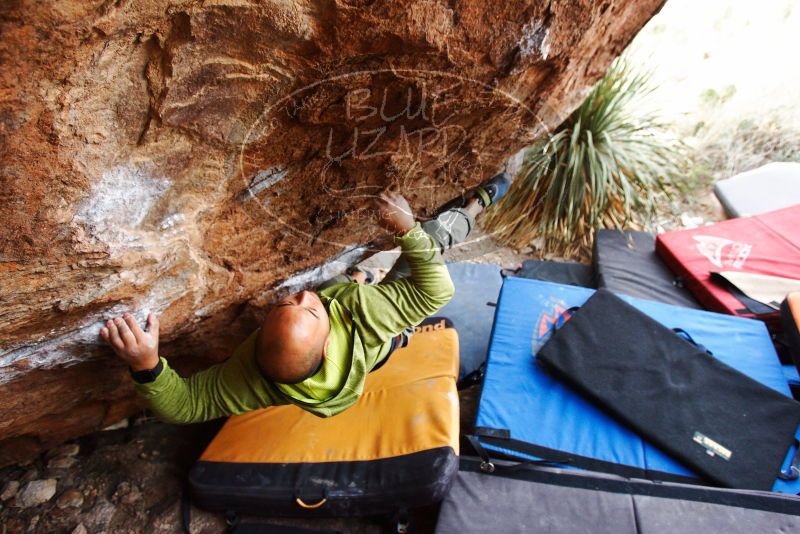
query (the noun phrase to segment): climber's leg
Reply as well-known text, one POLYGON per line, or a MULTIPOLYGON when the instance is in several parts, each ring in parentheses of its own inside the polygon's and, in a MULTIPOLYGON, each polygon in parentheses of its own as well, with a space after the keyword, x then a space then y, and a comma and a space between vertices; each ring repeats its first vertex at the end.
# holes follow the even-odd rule
MULTIPOLYGON (((497 202, 508 190, 512 177, 506 172, 502 172, 476 188, 471 197, 464 206, 444 211, 435 218, 422 224, 422 228, 432 237, 442 253, 465 240, 475 225, 475 217, 486 207, 497 202)), ((401 255, 380 283, 386 283, 411 275, 407 260, 401 255)))
POLYGON ((350 282, 354 281, 350 275, 346 274, 341 274, 333 277, 325 281, 318 286, 317 286, 316 290, 319 291, 340 283, 350 282))
MULTIPOLYGON (((465 207, 450 209, 440 214, 434 219, 425 222, 421 225, 423 230, 432 237, 436 245, 442 253, 446 250, 464 241, 471 231, 475 224, 475 216, 483 209, 476 199, 471 199, 465 207)), ((405 258, 401 255, 380 283, 386 283, 411 275, 410 268, 405 258)))
POLYGON ((364 284, 372 284, 374 281, 374 275, 372 272, 362 268, 356 267, 352 267, 345 272, 345 273, 335 276, 319 285, 316 289, 319 291, 340 283, 353 282, 364 284))

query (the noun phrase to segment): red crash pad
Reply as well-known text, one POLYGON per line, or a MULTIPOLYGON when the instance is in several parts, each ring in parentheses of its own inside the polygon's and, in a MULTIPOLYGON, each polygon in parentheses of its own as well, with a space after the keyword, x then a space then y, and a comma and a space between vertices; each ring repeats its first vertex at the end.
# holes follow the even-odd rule
POLYGON ((658 236, 656 242, 656 252, 661 258, 676 274, 684 279, 685 285, 706 308, 716 311, 764 320, 772 327, 779 325, 779 312, 775 310, 764 310, 758 313, 752 311, 725 286, 712 279, 712 272, 736 271, 774 276, 800 280, 800 204, 791 207, 750 217, 737 218, 698 228, 664 233, 658 236))

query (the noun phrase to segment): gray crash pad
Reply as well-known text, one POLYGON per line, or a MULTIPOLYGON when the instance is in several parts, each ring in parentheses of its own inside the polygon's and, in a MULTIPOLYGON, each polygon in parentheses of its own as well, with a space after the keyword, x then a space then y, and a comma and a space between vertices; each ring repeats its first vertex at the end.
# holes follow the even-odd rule
POLYGON ((786 162, 774 162, 752 170, 741 173, 730 178, 718 181, 714 185, 714 192, 717 197, 730 217, 744 217, 776 210, 800 203, 800 163, 786 162))
POLYGON ((502 282, 501 270, 500 266, 492 264, 462 263, 448 263, 448 268, 455 287, 455 295, 448 304, 435 314, 449 318, 458 332, 459 342, 460 377, 466 376, 479 368, 486 358, 494 317, 495 307, 502 282))
POLYGON ((454 534, 486 532, 545 534, 621 534, 716 533, 735 534, 800 532, 800 497, 767 492, 732 490, 700 486, 654 482, 573 470, 530 465, 513 467, 497 465, 492 474, 481 472, 479 459, 462 457, 460 471, 441 507, 435 534, 454 534))
POLYGON ((679 306, 702 309, 689 291, 682 287, 672 272, 655 253, 655 235, 646 232, 627 230, 623 231, 603 229, 596 231, 593 254, 593 262, 598 288, 604 288, 618 293, 679 306))

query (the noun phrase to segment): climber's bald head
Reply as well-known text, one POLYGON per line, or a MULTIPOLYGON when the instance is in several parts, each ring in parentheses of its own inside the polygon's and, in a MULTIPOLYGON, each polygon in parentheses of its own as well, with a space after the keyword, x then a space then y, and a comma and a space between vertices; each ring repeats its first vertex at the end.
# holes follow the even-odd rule
POLYGON ((330 328, 327 312, 317 294, 310 291, 302 291, 280 301, 268 314, 259 333, 256 344, 256 357, 260 370, 267 379, 280 383, 297 383, 314 374, 322 360, 330 328))

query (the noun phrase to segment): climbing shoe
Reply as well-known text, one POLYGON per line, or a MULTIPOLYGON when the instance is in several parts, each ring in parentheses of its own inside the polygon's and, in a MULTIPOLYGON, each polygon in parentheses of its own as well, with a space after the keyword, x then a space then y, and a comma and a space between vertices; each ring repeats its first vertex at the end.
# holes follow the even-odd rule
POLYGON ((373 272, 369 270, 363 268, 357 267, 352 267, 346 270, 346 274, 351 276, 358 272, 365 274, 365 285, 373 285, 375 282, 375 276, 373 272))
POLYGON ((486 182, 480 185, 474 190, 474 194, 484 208, 494 204, 503 197, 508 190, 512 181, 512 176, 508 173, 504 171, 486 182))

